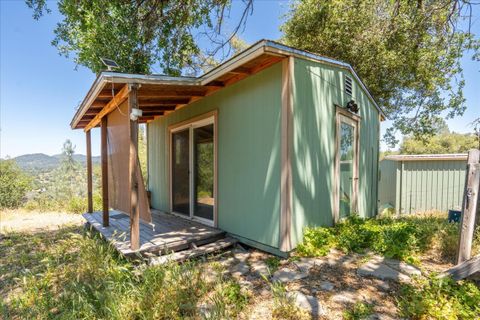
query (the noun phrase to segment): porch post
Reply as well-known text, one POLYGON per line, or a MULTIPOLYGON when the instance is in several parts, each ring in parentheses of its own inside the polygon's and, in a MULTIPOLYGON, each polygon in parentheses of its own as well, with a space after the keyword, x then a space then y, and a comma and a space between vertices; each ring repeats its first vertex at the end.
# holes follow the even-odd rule
POLYGON ((87 179, 87 187, 88 209, 88 213, 92 213, 93 211, 92 187, 92 167, 91 146, 91 131, 89 130, 87 131, 86 132, 86 151, 87 179))
MULTIPOLYGON (((138 203, 138 193, 137 168, 138 137, 138 120, 130 120, 130 144, 129 161, 130 183, 131 204, 130 211, 130 231, 131 249, 136 250, 140 248, 139 219, 140 213, 138 203)), ((128 97, 128 115, 129 117, 133 109, 138 108, 137 93, 137 86, 132 84, 128 97)))
POLYGON ((101 120, 101 158, 102 180, 102 189, 103 211, 103 226, 108 228, 109 224, 109 210, 108 187, 108 167, 107 136, 107 118, 105 115, 101 120))

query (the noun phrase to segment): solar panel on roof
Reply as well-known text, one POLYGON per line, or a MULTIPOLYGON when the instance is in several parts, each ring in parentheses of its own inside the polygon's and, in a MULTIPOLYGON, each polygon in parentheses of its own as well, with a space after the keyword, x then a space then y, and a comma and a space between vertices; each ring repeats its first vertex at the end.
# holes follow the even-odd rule
POLYGON ((113 69, 119 68, 119 66, 114 60, 105 58, 100 58, 100 59, 105 66, 106 66, 109 71, 113 69))

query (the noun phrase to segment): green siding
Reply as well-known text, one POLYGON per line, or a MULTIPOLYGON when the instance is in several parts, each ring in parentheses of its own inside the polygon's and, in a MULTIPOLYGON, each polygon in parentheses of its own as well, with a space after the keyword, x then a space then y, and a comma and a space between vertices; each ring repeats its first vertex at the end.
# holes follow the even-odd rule
MULTIPOLYGON (((293 226, 292 237, 294 245, 301 239, 304 227, 308 225, 333 225, 333 201, 335 150, 335 131, 336 127, 335 110, 335 104, 344 106, 351 98, 344 93, 344 76, 345 70, 311 61, 294 58, 293 133, 291 154, 292 162, 292 179, 293 187, 292 204, 293 208, 292 221, 293 226)), ((376 213, 377 193, 379 126, 379 113, 357 82, 353 80, 353 98, 360 107, 359 179, 358 209, 361 216, 371 216, 376 213)))
POLYGON ((433 160, 411 161, 397 161, 385 159, 381 161, 380 167, 382 172, 379 187, 379 205, 382 206, 388 203, 395 207, 396 213, 409 213, 422 212, 432 210, 446 211, 450 209, 461 209, 462 197, 465 180, 466 161, 462 160, 433 160), (392 180, 396 180, 395 190, 391 190, 392 180))
POLYGON ((148 125, 149 177, 149 188, 152 193, 152 207, 169 212, 168 177, 168 154, 165 152, 168 126, 215 109, 218 113, 218 227, 228 232, 278 249, 280 190, 280 129, 281 95, 281 65, 280 63, 166 116, 156 120, 148 125))

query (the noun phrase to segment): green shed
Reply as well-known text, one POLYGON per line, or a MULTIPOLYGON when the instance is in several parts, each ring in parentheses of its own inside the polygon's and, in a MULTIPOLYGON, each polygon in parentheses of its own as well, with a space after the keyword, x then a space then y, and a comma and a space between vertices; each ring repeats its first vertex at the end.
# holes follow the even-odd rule
MULTIPOLYGON (((303 227, 311 225, 331 225, 340 218, 356 210, 365 217, 376 214, 379 129, 382 113, 360 80, 349 65, 288 47, 269 41, 262 41, 206 75, 217 72, 235 72, 235 68, 256 68, 246 64, 252 63, 257 52, 269 52, 282 57, 281 61, 255 73, 249 72, 247 77, 204 98, 148 123, 149 185, 153 207, 168 212, 177 211, 175 201, 181 202, 179 194, 184 193, 185 209, 183 214, 195 219, 195 192, 199 192, 197 187, 191 185, 190 190, 172 190, 172 175, 176 169, 171 164, 179 161, 179 149, 168 147, 170 143, 178 145, 177 128, 191 128, 190 133, 183 131, 185 141, 194 137, 198 122, 210 115, 216 144, 216 161, 215 194, 210 194, 215 211, 208 217, 210 223, 251 245, 273 252, 292 250, 301 239, 303 227), (352 100, 359 106, 359 112, 353 112, 344 107, 352 100)), ((197 147, 189 146, 192 152, 197 147)))
POLYGON ((101 125, 102 137, 103 216, 98 213, 87 214, 86 218, 103 232, 109 234, 130 229, 130 239, 122 243, 122 252, 133 250, 160 250, 162 244, 169 243, 168 248, 183 248, 206 233, 216 236, 218 229, 249 245, 274 253, 284 255, 296 247, 306 226, 329 226, 354 212, 364 217, 376 215, 380 123, 385 116, 358 76, 349 64, 296 49, 263 39, 200 77, 175 77, 101 72, 71 122, 72 129, 82 128, 87 134, 87 147, 90 140, 89 131, 101 125), (136 150, 138 123, 147 123, 148 178, 144 189, 136 150), (117 210, 130 215, 130 225, 118 221, 117 210), (115 210, 113 222, 109 227, 110 208, 115 210))
POLYGON ((393 208, 399 214, 422 212, 434 210, 444 211, 461 209, 466 174, 467 154, 433 154, 429 155, 393 155, 385 157, 380 163, 379 198, 379 206, 381 210, 388 207, 393 208))

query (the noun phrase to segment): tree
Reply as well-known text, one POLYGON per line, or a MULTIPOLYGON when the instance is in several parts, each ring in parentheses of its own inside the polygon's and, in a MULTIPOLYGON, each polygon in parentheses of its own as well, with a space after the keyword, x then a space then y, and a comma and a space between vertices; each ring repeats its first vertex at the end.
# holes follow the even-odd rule
POLYGON ((420 139, 410 136, 405 137, 400 146, 400 154, 438 154, 461 153, 466 153, 471 149, 478 148, 478 137, 474 134, 463 134, 452 132, 445 132, 424 139, 420 139))
POLYGON ((27 193, 30 189, 31 185, 31 180, 18 166, 13 160, 0 160, 0 208, 14 208, 19 206, 27 193))
MULTIPOLYGON (((72 55, 76 64, 85 66, 97 73, 105 69, 99 58, 103 57, 114 59, 120 66, 119 71, 135 73, 151 73, 152 66, 158 63, 163 72, 170 75, 179 75, 186 69, 198 70, 202 61, 209 61, 200 56, 216 57, 222 48, 228 45, 246 20, 253 7, 253 0, 244 0, 244 11, 238 24, 230 35, 224 36, 223 23, 231 5, 230 0, 136 0, 132 1, 110 0, 59 0, 58 9, 64 18, 57 26, 52 44, 66 57, 72 55), (198 44, 205 38, 216 46, 211 50, 202 53, 198 44)), ((33 9, 33 17, 37 19, 50 12, 46 0, 26 0, 26 4, 33 9)))
POLYGON ((385 138, 393 147, 397 142, 394 136, 396 129, 405 135, 412 134, 419 136, 433 134, 435 124, 444 113, 448 119, 464 113, 465 101, 462 90, 464 85, 460 60, 466 50, 473 50, 475 59, 479 59, 479 41, 469 30, 469 21, 464 20, 464 16, 471 17, 472 4, 467 0, 443 0, 423 1, 397 0, 393 1, 379 0, 364 1, 332 0, 319 1, 313 0, 294 1, 286 22, 281 28, 284 33, 284 41, 289 45, 348 62, 365 82, 369 90, 393 121, 393 127, 389 129, 385 138), (466 29, 461 27, 467 25, 466 29))

